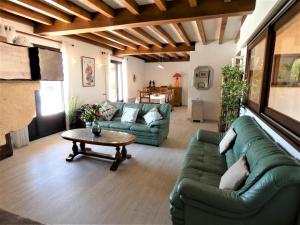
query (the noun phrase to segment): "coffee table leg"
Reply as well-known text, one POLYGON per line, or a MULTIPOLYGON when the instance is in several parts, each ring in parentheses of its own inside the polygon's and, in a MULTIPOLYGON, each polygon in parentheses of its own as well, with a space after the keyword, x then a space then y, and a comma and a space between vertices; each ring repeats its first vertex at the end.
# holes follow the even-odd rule
POLYGON ((78 155, 78 147, 75 140, 74 142, 73 140, 73 147, 72 148, 73 154, 68 154, 70 155, 66 158, 66 162, 67 161, 69 162, 73 160, 76 155, 78 155))
POLYGON ((122 151, 121 152, 122 156, 122 160, 129 159, 132 157, 130 154, 127 154, 126 146, 122 146, 122 151))
POLYGON ((122 156, 120 152, 120 147, 118 146, 117 145, 116 150, 115 159, 110 169, 110 170, 115 171, 118 169, 119 164, 122 160, 122 156))

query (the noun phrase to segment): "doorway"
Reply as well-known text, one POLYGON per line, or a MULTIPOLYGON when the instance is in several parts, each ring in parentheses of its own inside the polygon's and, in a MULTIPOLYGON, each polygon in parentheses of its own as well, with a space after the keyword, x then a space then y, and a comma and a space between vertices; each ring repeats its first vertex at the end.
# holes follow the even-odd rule
POLYGON ((123 84, 122 67, 122 63, 118 61, 113 60, 112 59, 110 63, 109 76, 109 80, 108 84, 109 88, 109 99, 114 102, 120 101, 121 103, 123 100, 123 84))

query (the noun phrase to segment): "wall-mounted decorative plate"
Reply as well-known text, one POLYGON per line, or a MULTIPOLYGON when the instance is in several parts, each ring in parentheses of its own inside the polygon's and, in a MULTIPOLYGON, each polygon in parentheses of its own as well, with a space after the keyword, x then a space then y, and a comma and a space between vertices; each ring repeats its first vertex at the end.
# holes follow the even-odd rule
POLYGON ((210 88, 212 84, 212 80, 213 70, 210 66, 199 66, 194 69, 193 86, 197 89, 201 90, 202 89, 208 89, 210 88))

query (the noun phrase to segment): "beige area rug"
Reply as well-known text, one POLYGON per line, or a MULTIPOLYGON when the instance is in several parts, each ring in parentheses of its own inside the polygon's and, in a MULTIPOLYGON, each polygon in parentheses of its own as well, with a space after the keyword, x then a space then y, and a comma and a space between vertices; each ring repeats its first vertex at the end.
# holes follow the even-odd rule
MULTIPOLYGON (((47 224, 171 224, 168 199, 180 170, 188 142, 199 127, 211 130, 217 130, 217 123, 193 123, 187 120, 187 107, 176 108, 172 113, 169 138, 159 147, 136 144, 127 146, 128 153, 132 154, 133 158, 122 163, 116 172, 110 171, 110 162, 78 156, 71 164, 64 160, 71 151, 72 143, 64 140, 57 134, 32 142, 27 146, 14 152, 14 156, 0 162, 0 207, 16 214, 47 224)), ((95 150, 99 150, 114 154, 114 149, 109 147, 91 146, 95 150)))

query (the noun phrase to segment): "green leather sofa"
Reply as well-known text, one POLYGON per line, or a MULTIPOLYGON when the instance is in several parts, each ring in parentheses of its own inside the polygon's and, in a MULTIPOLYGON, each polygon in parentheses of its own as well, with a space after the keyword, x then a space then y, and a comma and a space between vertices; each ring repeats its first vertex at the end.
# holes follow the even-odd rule
POLYGON ((243 116, 236 119, 232 126, 237 134, 235 142, 231 148, 226 152, 225 156, 219 154, 218 149, 218 145, 224 134, 201 130, 199 130, 189 144, 183 167, 173 190, 170 195, 170 209, 173 225, 226 225, 300 225, 300 219, 299 213, 300 203, 300 163, 286 152, 268 136, 256 122, 253 118, 247 116, 243 116), (218 188, 221 177, 230 166, 239 159, 242 155, 246 155, 250 174, 243 185, 237 191, 229 190, 222 190, 218 188))
POLYGON ((116 114, 111 121, 101 121, 100 124, 101 128, 106 130, 123 131, 129 133, 135 134, 137 138, 136 139, 137 143, 153 145, 158 146, 167 138, 169 131, 170 114, 171 110, 171 104, 142 104, 115 102, 110 102, 110 104, 114 105, 118 110, 116 114), (121 119, 124 107, 137 108, 139 109, 138 119, 137 117, 136 123, 127 123, 121 122, 121 119), (152 122, 149 127, 143 118, 146 113, 156 106, 164 119, 158 121, 152 122))

